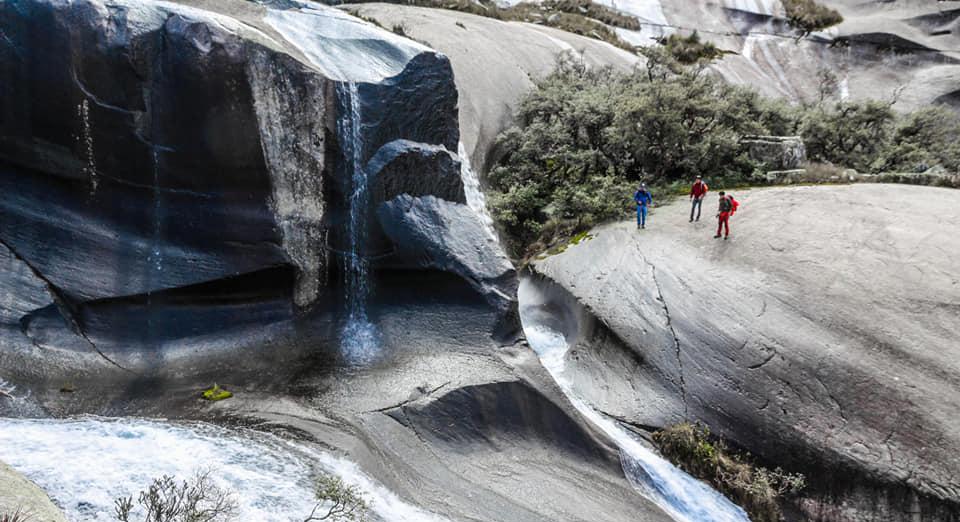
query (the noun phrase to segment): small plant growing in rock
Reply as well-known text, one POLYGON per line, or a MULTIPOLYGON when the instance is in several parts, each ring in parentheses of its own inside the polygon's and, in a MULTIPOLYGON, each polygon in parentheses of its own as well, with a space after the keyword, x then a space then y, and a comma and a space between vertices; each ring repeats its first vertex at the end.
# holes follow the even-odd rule
POLYGON ((772 470, 752 464, 748 459, 730 452, 722 440, 711 440, 709 429, 699 424, 681 423, 655 433, 653 438, 664 456, 686 472, 708 481, 746 510, 754 522, 778 522, 780 518, 779 500, 785 495, 795 494, 805 487, 804 475, 788 473, 779 468, 772 470))
POLYGON ((220 387, 218 384, 214 383, 212 387, 207 389, 202 392, 202 397, 207 400, 212 401, 218 401, 230 398, 234 395, 229 391, 220 387))
POLYGON ((788 23, 799 31, 798 40, 814 32, 819 31, 843 22, 843 17, 835 10, 820 4, 813 0, 783 0, 783 5, 786 12, 788 23))
POLYGON ((697 32, 695 31, 687 36, 682 36, 678 34, 672 34, 665 38, 660 39, 660 42, 673 58, 681 64, 686 65, 709 62, 721 56, 723 52, 711 42, 702 40, 697 32))
POLYGON ((407 35, 406 31, 406 27, 402 24, 394 24, 392 27, 392 32, 398 35, 406 37, 407 35))
POLYGON ((338 477, 325 474, 317 478, 315 492, 317 503, 304 522, 319 521, 323 520, 361 522, 366 521, 369 511, 369 504, 357 487, 352 485, 347 485, 338 477))
POLYGON ((231 493, 216 486, 211 479, 211 471, 200 471, 189 481, 177 482, 168 475, 154 480, 150 486, 139 494, 136 504, 132 497, 121 497, 115 500, 115 518, 121 522, 130 522, 135 519, 144 522, 225 522, 234 519, 237 513, 237 504, 231 493), (140 505, 144 514, 139 518, 130 518, 135 516, 135 505, 140 505))

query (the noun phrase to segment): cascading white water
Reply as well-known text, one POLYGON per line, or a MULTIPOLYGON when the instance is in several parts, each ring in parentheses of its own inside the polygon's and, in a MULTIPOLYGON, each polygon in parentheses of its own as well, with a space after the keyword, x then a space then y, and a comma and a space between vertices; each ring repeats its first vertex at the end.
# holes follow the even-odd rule
POLYGON ((368 315, 367 306, 371 290, 369 262, 363 250, 366 245, 370 199, 367 174, 363 161, 363 124, 359 90, 355 82, 340 84, 339 95, 343 109, 338 120, 338 131, 345 158, 349 160, 350 183, 348 207, 348 219, 346 224, 349 250, 344 253, 344 278, 346 313, 346 321, 341 332, 341 344, 344 355, 351 362, 367 362, 376 352, 378 334, 368 315))
POLYGON ((569 346, 564 334, 537 322, 533 315, 532 306, 524 306, 523 296, 531 291, 529 280, 521 280, 520 316, 524 332, 530 345, 538 355, 542 364, 574 406, 582 415, 614 441, 620 449, 621 463, 625 474, 635 488, 659 506, 678 522, 750 522, 747 514, 723 495, 677 468, 646 447, 630 432, 611 419, 598 412, 573 391, 573 384, 565 375, 565 357, 569 346))
POLYGON ((320 472, 337 475, 347 484, 356 485, 371 505, 372 513, 378 520, 402 522, 441 522, 445 519, 407 503, 360 471, 355 464, 304 445, 250 430, 237 431, 202 423, 173 423, 136 419, 111 419, 89 417, 71 420, 33 420, 0 418, 0 459, 39 485, 63 509, 71 522, 112 522, 114 498, 131 495, 135 498, 154 479, 166 474, 180 480, 191 478, 201 465, 211 471, 211 478, 221 487, 232 491, 239 508, 238 521, 302 521, 314 506, 312 479, 320 472))
POLYGON ((461 163, 461 179, 463 184, 467 204, 480 218, 485 228, 492 239, 497 240, 497 236, 494 226, 494 222, 487 208, 485 196, 481 188, 479 178, 475 171, 473 170, 470 162, 469 155, 462 141, 458 143, 458 153, 461 163))

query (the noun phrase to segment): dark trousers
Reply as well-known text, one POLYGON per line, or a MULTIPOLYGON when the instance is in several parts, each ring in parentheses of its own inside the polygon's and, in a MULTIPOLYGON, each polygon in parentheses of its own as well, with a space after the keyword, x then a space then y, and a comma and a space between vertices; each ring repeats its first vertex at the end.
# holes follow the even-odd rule
POLYGON ((692 201, 690 216, 691 221, 695 219, 698 220, 700 219, 700 213, 702 205, 703 197, 695 197, 692 201), (696 211, 696 218, 694 218, 694 211, 696 211))

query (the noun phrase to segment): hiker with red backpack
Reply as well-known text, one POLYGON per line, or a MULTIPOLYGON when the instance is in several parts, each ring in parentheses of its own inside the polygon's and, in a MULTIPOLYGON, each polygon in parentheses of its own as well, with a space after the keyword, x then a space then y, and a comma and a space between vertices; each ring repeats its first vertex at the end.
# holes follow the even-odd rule
POLYGON ((718 220, 718 227, 717 232, 714 238, 721 238, 721 229, 725 229, 724 239, 727 240, 729 237, 729 219, 736 211, 739 205, 732 195, 727 196, 724 191, 719 191, 719 207, 717 216, 718 220))
POLYGON ((708 187, 706 183, 702 181, 702 177, 698 175, 694 183, 691 188, 690 195, 690 199, 692 203, 690 214, 690 222, 694 221, 694 212, 696 209, 696 221, 699 221, 702 203, 708 191, 708 187))

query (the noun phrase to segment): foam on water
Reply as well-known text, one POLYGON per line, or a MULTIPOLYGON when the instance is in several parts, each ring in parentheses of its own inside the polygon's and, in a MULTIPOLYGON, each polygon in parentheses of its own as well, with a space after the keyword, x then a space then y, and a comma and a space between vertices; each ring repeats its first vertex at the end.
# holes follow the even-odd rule
POLYGON ((403 522, 440 522, 443 518, 408 504, 366 475, 353 463, 301 444, 270 435, 247 430, 237 431, 202 423, 174 423, 137 419, 109 419, 89 417, 71 420, 33 420, 0 418, 0 459, 38 484, 62 508, 72 522, 113 522, 113 499, 127 495, 135 496, 155 478, 165 474, 182 480, 191 477, 199 469, 210 469, 215 483, 234 492, 240 508, 237 521, 302 521, 314 506, 312 479, 320 471, 337 475, 349 484, 356 485, 371 502, 372 512, 379 520, 403 522))
POLYGON ((678 522, 749 522, 748 514, 728 499, 702 482, 690 476, 656 454, 639 441, 636 437, 613 420, 601 414, 573 392, 573 384, 565 374, 565 357, 569 347, 564 335, 560 332, 532 321, 521 302, 521 316, 524 332, 530 345, 537 353, 542 363, 577 410, 589 421, 605 433, 620 448, 621 463, 625 474, 637 490, 654 502, 678 522))

